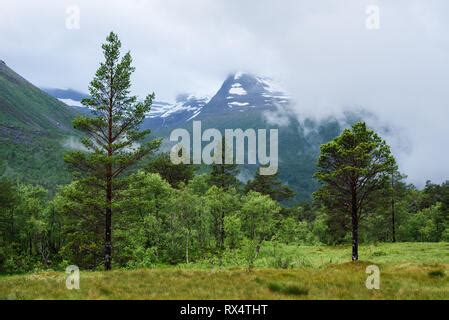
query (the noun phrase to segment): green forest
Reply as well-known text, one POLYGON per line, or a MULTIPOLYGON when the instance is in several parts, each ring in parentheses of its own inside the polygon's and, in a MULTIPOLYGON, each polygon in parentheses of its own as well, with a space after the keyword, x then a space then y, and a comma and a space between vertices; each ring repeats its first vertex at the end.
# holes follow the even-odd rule
POLYGON ((406 182, 406 176, 400 171, 387 143, 363 122, 357 122, 331 141, 321 146, 315 177, 320 185, 312 200, 291 205, 288 201, 295 193, 275 175, 267 176, 258 174, 245 184, 238 180, 239 165, 215 164, 206 169, 184 164, 173 165, 167 153, 157 152, 162 141, 148 139, 149 131, 140 131, 139 126, 150 109, 154 94, 141 101, 130 94, 132 68, 132 59, 130 53, 120 54, 121 42, 112 32, 103 46, 104 58, 89 87, 89 97, 82 102, 95 111, 92 116, 79 116, 73 122, 87 151, 69 151, 58 156, 64 157, 67 167, 61 169, 60 178, 72 176, 71 182, 58 187, 56 191, 47 189, 45 182, 29 184, 3 178, 0 182, 0 274, 15 274, 64 269, 69 265, 76 265, 83 270, 133 269, 178 266, 186 268, 217 267, 238 267, 250 270, 261 267, 280 269, 311 266, 307 255, 295 260, 288 253, 291 248, 329 246, 343 248, 348 262, 366 258, 358 246, 394 242, 449 242, 449 181, 440 185, 430 182, 421 190, 406 182))

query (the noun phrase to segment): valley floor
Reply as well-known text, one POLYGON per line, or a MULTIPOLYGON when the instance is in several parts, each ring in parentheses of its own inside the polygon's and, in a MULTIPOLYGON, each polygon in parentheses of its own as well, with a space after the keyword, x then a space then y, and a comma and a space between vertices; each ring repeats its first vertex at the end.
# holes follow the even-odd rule
MULTIPOLYGON (((109 272, 91 272, 81 270, 80 281, 80 290, 67 290, 66 285, 66 274, 62 272, 47 272, 24 275, 0 276, 0 299, 449 299, 449 243, 399 243, 361 246, 361 261, 355 263, 348 261, 350 257, 350 247, 346 246, 333 247, 319 246, 287 246, 281 249, 291 255, 308 260, 306 264, 288 269, 272 269, 259 266, 250 273, 242 267, 213 268, 202 265, 194 265, 164 268, 132 270, 116 270, 109 272), (380 267, 380 290, 368 290, 364 284, 367 278, 366 267, 374 264, 380 267)), ((265 259, 272 248, 267 247, 259 259, 265 259)))

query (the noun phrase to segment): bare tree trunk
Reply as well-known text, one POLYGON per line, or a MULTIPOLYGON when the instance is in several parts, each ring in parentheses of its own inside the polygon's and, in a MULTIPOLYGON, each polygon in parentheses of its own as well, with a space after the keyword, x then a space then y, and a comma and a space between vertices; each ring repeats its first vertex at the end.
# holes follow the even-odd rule
POLYGON ((255 259, 257 259, 258 256, 260 252, 261 247, 263 240, 264 239, 260 239, 257 244, 256 249, 255 259))

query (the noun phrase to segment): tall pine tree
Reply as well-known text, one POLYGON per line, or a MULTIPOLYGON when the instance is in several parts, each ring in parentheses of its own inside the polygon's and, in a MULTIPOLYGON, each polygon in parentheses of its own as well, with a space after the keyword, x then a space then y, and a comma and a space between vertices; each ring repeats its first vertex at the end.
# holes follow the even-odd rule
POLYGON ((111 32, 102 46, 104 59, 89 86, 90 97, 82 101, 83 105, 92 109, 93 116, 82 116, 74 119, 74 127, 87 135, 81 140, 89 152, 75 151, 66 154, 65 160, 83 182, 96 187, 99 191, 98 196, 104 197, 104 201, 99 201, 102 207, 100 214, 104 214, 104 268, 109 271, 112 267, 112 227, 113 205, 117 190, 123 186, 124 181, 123 177, 124 172, 142 158, 158 148, 160 141, 156 140, 144 143, 141 142, 150 131, 140 131, 139 126, 150 109, 154 97, 154 93, 147 96, 143 102, 138 101, 137 97, 130 94, 131 83, 130 78, 135 69, 132 65, 132 59, 129 52, 121 57, 120 49, 122 44, 115 33, 111 32))
POLYGON ((378 201, 379 193, 387 189, 391 172, 397 170, 396 163, 388 145, 373 131, 368 129, 364 122, 360 122, 353 125, 351 129, 345 129, 341 135, 328 143, 321 145, 321 152, 318 162, 318 170, 315 176, 323 184, 315 194, 330 210, 344 215, 351 218, 352 234, 352 260, 358 260, 359 221, 365 210, 372 201, 378 201))

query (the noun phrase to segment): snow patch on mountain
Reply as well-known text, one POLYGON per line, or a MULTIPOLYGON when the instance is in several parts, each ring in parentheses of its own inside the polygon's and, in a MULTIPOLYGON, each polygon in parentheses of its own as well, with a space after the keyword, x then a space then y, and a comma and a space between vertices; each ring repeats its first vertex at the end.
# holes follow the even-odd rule
POLYGON ((164 122, 169 119, 176 117, 179 117, 187 121, 191 120, 196 117, 201 113, 203 107, 209 102, 210 98, 208 97, 201 97, 199 98, 193 95, 182 94, 176 98, 176 102, 171 104, 166 102, 154 102, 154 103, 150 112, 147 116, 147 118, 160 118, 164 120, 164 122))
POLYGON ((229 89, 229 94, 234 95, 246 95, 247 93, 245 89, 244 89, 240 83, 236 83, 232 85, 230 91, 229 89))
POLYGON ((159 117, 166 113, 172 106, 172 104, 166 102, 158 101, 153 101, 150 112, 147 115, 147 117, 152 118, 159 117))
MULTIPOLYGON (((157 101, 153 101, 151 109, 146 115, 147 122, 155 126, 167 126, 190 121, 203 113, 242 112, 255 108, 260 109, 265 112, 279 108, 284 110, 290 103, 290 97, 279 83, 270 78, 257 76, 243 72, 238 72, 228 76, 221 87, 212 98, 208 97, 197 97, 191 94, 181 94, 176 97, 175 102, 157 101)), ((84 108, 80 100, 87 95, 72 90, 48 89, 48 93, 56 97, 61 101, 70 106, 84 108)))
POLYGON ((233 107, 243 107, 251 105, 247 102, 239 102, 236 101, 228 103, 228 106, 233 107))
POLYGON ((72 99, 68 99, 58 98, 58 100, 69 106, 76 107, 84 107, 81 103, 81 101, 77 101, 72 99))

